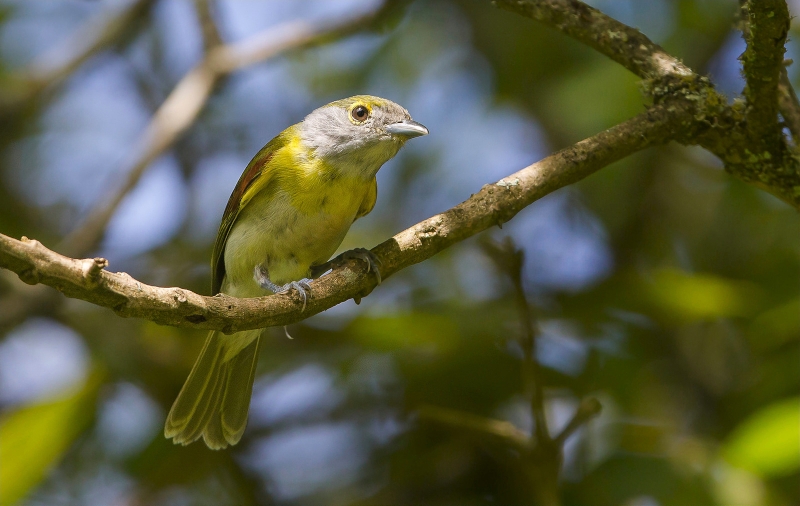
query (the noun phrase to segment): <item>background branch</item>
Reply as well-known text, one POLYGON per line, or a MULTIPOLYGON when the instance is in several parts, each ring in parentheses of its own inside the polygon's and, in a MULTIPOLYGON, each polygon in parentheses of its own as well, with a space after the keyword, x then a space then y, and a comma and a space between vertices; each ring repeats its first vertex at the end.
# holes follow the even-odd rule
POLYGON ((0 96, 0 112, 5 113, 14 110, 24 103, 32 99, 45 89, 60 82, 70 75, 86 61, 97 53, 103 50, 130 30, 135 21, 150 8, 155 0, 133 0, 111 12, 102 12, 93 17, 77 30, 65 41, 57 45, 36 59, 25 68, 18 71, 7 78, 7 89, 0 96))
POLYGON ((220 34, 215 20, 213 0, 194 0, 196 10, 198 15, 199 21, 203 35, 203 42, 206 54, 212 49, 223 44, 223 40, 220 34))
MULTIPOLYGON (((3 87, 0 91, 0 116, 10 122, 8 118, 47 89, 58 85, 92 57, 129 36, 142 17, 150 10, 156 0, 133 0, 111 9, 106 9, 92 17, 66 39, 36 58, 24 68, 15 71, 4 79, 3 87)), ((12 289, 0 299, 0 330, 11 327, 33 314, 51 314, 58 306, 61 300, 55 293, 42 287, 22 287, 15 283, 12 289)), ((75 251, 79 256, 82 251, 75 251)))
POLYGON ((417 415, 421 421, 442 424, 454 429, 464 430, 475 433, 481 436, 494 438, 514 448, 522 450, 531 450, 531 441, 528 435, 509 422, 483 417, 466 412, 428 405, 422 405, 417 410, 417 415))
POLYGON ((579 428, 593 418, 600 414, 602 407, 599 401, 594 398, 587 398, 582 400, 579 406, 568 423, 553 440, 556 445, 562 446, 569 437, 579 428))
MULTIPOLYGON (((793 138, 795 147, 800 146, 800 102, 790 81, 787 70, 786 65, 784 65, 780 74, 780 81, 778 89, 778 106, 785 123, 793 138)), ((792 63, 790 60, 784 63, 792 63)))
POLYGON ((498 454, 500 458, 512 458, 515 467, 522 466, 534 505, 557 506, 561 503, 558 484, 561 471, 565 443, 567 438, 601 411, 601 404, 594 398, 583 399, 567 424, 555 438, 551 436, 546 422, 543 377, 536 353, 536 333, 529 303, 523 287, 522 268, 524 264, 524 252, 516 246, 511 238, 507 237, 501 244, 485 238, 480 245, 497 266, 499 270, 511 280, 514 290, 514 297, 521 320, 522 329, 520 341, 523 352, 521 367, 522 372, 521 383, 530 404, 533 426, 530 437, 509 422, 478 416, 470 413, 426 405, 418 408, 419 420, 445 425, 456 430, 465 430, 489 440, 498 440, 518 450, 514 455, 498 454))
POLYGON ((523 282, 524 251, 516 247, 511 237, 506 237, 502 243, 498 243, 490 239, 486 239, 481 242, 481 246, 498 267, 510 280, 514 289, 514 296, 522 328, 520 343, 523 351, 522 372, 522 379, 529 398, 536 440, 545 443, 549 442, 550 438, 545 412, 543 388, 543 376, 541 372, 541 368, 536 356, 536 331, 534 327, 534 317, 524 289, 523 282))
POLYGON ((556 445, 549 432, 545 410, 543 376, 536 352, 536 335, 531 307, 528 301, 523 284, 524 251, 516 247, 511 237, 507 237, 499 244, 489 240, 484 240, 482 246, 498 267, 512 282, 515 301, 520 318, 522 329, 519 341, 523 352, 521 368, 523 389, 528 397, 534 430, 529 443, 529 451, 523 453, 525 463, 527 468, 532 495, 536 498, 535 503, 544 506, 557 506, 560 502, 558 485, 563 449, 561 444, 556 445))

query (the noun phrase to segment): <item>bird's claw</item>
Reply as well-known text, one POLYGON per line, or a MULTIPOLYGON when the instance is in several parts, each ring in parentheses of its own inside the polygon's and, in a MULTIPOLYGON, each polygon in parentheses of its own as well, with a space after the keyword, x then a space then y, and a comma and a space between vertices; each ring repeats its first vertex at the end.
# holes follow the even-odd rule
POLYGON ((374 273, 377 279, 377 284, 380 285, 382 281, 382 277, 379 268, 382 264, 381 260, 369 250, 365 248, 356 248, 342 253, 330 261, 327 265, 332 265, 336 266, 340 265, 346 261, 352 259, 356 259, 361 260, 367 263, 369 271, 374 273))
POLYGON ((304 278, 297 281, 293 281, 282 286, 277 293, 284 293, 288 291, 293 288, 298 291, 301 297, 303 302, 301 311, 304 311, 306 309, 307 301, 311 291, 310 283, 312 280, 308 278, 304 278))
POLYGON ((377 284, 381 284, 382 278, 379 268, 382 264, 379 258, 370 251, 364 248, 357 248, 344 252, 327 262, 323 264, 311 267, 311 271, 313 279, 317 279, 330 273, 335 268, 340 266, 347 261, 351 259, 356 259, 364 261, 368 264, 368 270, 374 273, 377 279, 377 284))
POLYGON ((310 295, 311 289, 310 284, 313 279, 305 278, 299 280, 290 282, 284 285, 278 285, 272 282, 265 267, 260 265, 255 268, 254 275, 254 280, 258 283, 261 288, 269 290, 276 294, 280 293, 284 293, 294 288, 300 294, 302 301, 302 311, 306 310, 307 300, 310 295))

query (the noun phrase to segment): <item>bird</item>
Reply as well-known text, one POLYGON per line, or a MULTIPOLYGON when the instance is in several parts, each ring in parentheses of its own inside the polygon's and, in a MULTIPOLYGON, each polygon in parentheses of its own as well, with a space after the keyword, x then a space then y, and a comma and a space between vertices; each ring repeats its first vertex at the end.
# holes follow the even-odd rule
MULTIPOLYGON (((377 199, 377 173, 383 164, 395 156, 408 139, 429 134, 428 128, 412 119, 407 110, 391 100, 369 95, 359 95, 332 102, 312 111, 302 121, 287 128, 267 143, 249 162, 233 190, 224 211, 211 258, 212 295, 222 293, 236 297, 256 297, 296 290, 303 301, 303 308, 312 288, 314 273, 323 272, 354 221, 371 212, 377 199)), ((239 443, 246 427, 259 350, 261 330, 249 330, 226 335, 218 331, 210 331, 194 365, 166 418, 164 434, 176 444, 187 445, 201 438, 210 449, 217 450, 239 443)), ((361 258, 380 281, 379 262, 365 248, 346 252, 337 258, 361 258)))

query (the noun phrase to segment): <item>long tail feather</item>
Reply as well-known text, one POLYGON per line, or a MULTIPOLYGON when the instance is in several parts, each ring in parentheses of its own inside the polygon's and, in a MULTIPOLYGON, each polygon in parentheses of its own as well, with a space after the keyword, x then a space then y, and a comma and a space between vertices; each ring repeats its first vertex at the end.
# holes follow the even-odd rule
POLYGON ((220 422, 225 438, 230 444, 234 444, 240 440, 247 424, 248 414, 257 363, 260 338, 257 338, 236 356, 231 359, 226 380, 225 393, 220 412, 220 422))
POLYGON ((246 426, 258 355, 259 331, 250 331, 227 336, 214 332, 209 333, 202 351, 170 411, 165 424, 165 436, 178 444, 187 445, 202 437, 209 448, 220 449, 238 443, 246 426), (232 355, 229 347, 245 345, 239 352, 232 355))

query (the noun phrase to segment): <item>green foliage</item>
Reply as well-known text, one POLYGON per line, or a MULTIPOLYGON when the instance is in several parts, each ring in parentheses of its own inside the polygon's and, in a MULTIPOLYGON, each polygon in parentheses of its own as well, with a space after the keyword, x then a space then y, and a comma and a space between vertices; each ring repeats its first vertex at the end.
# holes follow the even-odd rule
POLYGON ((644 288, 644 294, 657 309, 663 313, 663 318, 670 321, 681 321, 685 322, 723 318, 747 317, 758 313, 764 297, 757 285, 752 283, 732 281, 716 276, 704 274, 693 275, 674 269, 660 269, 649 275, 644 288))
POLYGON ((104 380, 104 374, 95 371, 81 388, 62 397, 57 400, 25 406, 5 414, 0 419, 0 481, 3 485, 0 489, 0 505, 10 506, 16 503, 44 478, 49 470, 56 465, 78 437, 93 423, 98 391, 104 380))
POLYGON ((800 468, 800 409, 800 398, 796 397, 777 402, 764 407, 751 415, 734 429, 723 446, 723 455, 730 464, 752 472, 763 477, 788 476, 797 473, 800 468))

